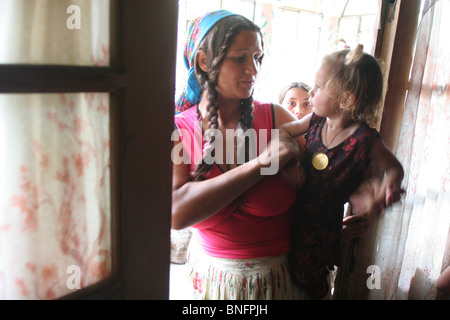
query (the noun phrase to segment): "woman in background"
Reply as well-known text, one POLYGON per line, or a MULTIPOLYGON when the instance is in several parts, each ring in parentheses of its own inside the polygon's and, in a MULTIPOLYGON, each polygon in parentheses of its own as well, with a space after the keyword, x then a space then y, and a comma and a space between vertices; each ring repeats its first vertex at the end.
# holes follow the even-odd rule
POLYGON ((279 103, 288 110, 295 115, 296 119, 300 119, 307 115, 311 113, 313 109, 310 100, 309 92, 312 88, 306 84, 302 82, 292 82, 280 92, 279 99, 279 103))

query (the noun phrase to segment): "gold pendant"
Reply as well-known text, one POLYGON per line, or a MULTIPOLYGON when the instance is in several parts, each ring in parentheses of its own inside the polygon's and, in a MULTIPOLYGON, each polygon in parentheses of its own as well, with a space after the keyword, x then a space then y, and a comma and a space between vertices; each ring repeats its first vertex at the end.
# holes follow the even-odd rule
POLYGON ((329 160, 326 154, 319 152, 320 153, 315 153, 312 158, 312 164, 314 168, 318 170, 322 170, 326 169, 329 163, 329 160))

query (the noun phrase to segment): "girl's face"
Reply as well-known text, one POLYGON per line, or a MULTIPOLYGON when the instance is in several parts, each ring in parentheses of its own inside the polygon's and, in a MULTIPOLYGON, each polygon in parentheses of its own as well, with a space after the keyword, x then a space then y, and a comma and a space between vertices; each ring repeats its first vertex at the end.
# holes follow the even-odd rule
POLYGON ((310 97, 308 93, 305 89, 295 87, 288 90, 282 102, 282 106, 286 108, 295 115, 297 119, 300 119, 308 114, 312 112, 312 106, 309 100, 310 97))
POLYGON ((261 37, 258 32, 250 31, 241 31, 236 37, 233 43, 230 47, 220 69, 217 86, 216 90, 220 98, 241 100, 248 98, 252 95, 257 75, 259 71, 262 60, 263 54, 262 42, 261 37))
POLYGON ((327 68, 322 65, 316 73, 315 84, 313 88, 309 93, 311 97, 311 102, 313 107, 313 111, 319 116, 323 117, 327 117, 332 116, 338 112, 339 112, 339 104, 336 99, 333 98, 330 91, 326 85, 329 79, 328 72, 327 68))

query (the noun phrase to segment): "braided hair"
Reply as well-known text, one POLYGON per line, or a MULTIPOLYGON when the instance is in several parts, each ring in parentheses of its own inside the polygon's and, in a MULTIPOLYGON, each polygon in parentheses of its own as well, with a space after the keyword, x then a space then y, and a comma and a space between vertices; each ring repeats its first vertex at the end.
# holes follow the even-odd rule
MULTIPOLYGON (((203 50, 207 58, 207 72, 203 71, 200 67, 197 60, 195 62, 195 70, 199 84, 202 88, 203 92, 207 92, 207 98, 208 102, 206 115, 208 120, 208 129, 205 133, 206 146, 203 151, 203 158, 197 165, 193 174, 193 180, 203 180, 205 175, 210 169, 213 163, 214 155, 214 130, 218 130, 218 109, 219 109, 216 85, 217 87, 220 68, 227 54, 229 48, 233 43, 237 35, 242 31, 246 30, 259 32, 262 40, 261 32, 259 27, 245 17, 238 15, 234 15, 222 19, 215 24, 208 33, 200 45, 199 50, 203 50)), ((245 131, 253 127, 253 96, 246 99, 242 99, 240 104, 241 116, 237 123, 238 141, 245 131)), ((246 154, 245 161, 248 161, 248 145, 245 146, 246 154)))

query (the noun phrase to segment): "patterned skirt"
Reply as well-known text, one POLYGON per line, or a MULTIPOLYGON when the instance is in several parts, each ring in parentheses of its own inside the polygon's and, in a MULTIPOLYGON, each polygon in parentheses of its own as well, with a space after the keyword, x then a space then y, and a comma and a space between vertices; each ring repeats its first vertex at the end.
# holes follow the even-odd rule
POLYGON ((192 284, 194 299, 201 300, 301 300, 306 299, 305 293, 295 286, 294 286, 290 276, 286 255, 271 257, 244 259, 231 259, 211 257, 201 252, 191 263, 190 282, 192 284))

